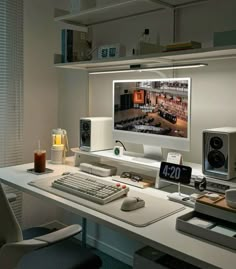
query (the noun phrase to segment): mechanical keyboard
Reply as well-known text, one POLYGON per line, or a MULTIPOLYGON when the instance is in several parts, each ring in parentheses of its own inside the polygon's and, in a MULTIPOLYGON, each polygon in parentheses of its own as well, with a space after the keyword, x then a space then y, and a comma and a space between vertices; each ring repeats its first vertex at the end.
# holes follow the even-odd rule
POLYGON ((126 185, 116 184, 112 182, 107 182, 103 180, 88 178, 90 177, 83 177, 77 173, 73 173, 75 174, 64 175, 52 182, 52 187, 74 195, 94 202, 100 204, 104 204, 108 203, 125 195, 128 193, 129 189, 126 185))

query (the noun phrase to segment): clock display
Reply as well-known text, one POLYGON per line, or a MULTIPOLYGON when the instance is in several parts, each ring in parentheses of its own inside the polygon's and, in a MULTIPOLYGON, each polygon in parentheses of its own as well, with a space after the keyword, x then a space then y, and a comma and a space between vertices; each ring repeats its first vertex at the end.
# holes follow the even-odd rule
POLYGON ((187 166, 175 164, 174 163, 162 162, 161 161, 161 165, 159 173, 159 177, 164 179, 170 181, 177 183, 188 184, 190 183, 191 179, 192 168, 187 166))

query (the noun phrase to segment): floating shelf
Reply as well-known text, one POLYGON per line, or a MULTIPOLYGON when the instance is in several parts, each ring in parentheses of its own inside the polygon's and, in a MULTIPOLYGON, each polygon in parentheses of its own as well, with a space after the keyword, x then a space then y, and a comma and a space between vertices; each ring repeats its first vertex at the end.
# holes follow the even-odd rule
POLYGON ((73 24, 83 25, 88 26, 109 21, 132 16, 140 14, 144 14, 151 11, 157 11, 163 9, 163 5, 159 3, 155 0, 128 0, 125 2, 119 2, 114 4, 101 7, 88 9, 77 13, 68 13, 61 16, 55 17, 55 21, 60 21, 69 22, 73 24))
POLYGON ((108 70, 127 69, 131 65, 139 64, 145 67, 149 67, 176 64, 183 64, 206 61, 228 59, 232 58, 236 58, 236 46, 229 46, 225 47, 219 47, 200 49, 195 49, 180 51, 170 52, 166 52, 155 54, 141 55, 137 57, 132 56, 128 57, 122 57, 114 59, 98 60, 84 61, 80 62, 62 63, 58 63, 54 66, 60 68, 81 69, 91 71, 98 71, 102 70, 104 71, 108 70))
POLYGON ((204 3, 209 0, 127 0, 122 2, 116 2, 105 6, 101 6, 94 8, 92 8, 78 12, 69 13, 64 11, 56 12, 55 21, 62 21, 73 24, 88 26, 115 20, 144 14, 161 10, 168 8, 168 9, 172 9, 181 8, 191 5, 196 5, 204 3))

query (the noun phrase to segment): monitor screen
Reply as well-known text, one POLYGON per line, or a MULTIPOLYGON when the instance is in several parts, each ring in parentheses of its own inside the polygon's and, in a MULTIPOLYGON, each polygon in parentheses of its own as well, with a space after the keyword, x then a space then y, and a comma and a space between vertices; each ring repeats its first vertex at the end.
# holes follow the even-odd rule
POLYGON ((190 93, 191 83, 190 78, 166 78, 164 79, 153 79, 119 80, 113 81, 113 137, 123 142, 127 141, 132 143, 150 145, 173 149, 188 151, 190 146, 190 93))

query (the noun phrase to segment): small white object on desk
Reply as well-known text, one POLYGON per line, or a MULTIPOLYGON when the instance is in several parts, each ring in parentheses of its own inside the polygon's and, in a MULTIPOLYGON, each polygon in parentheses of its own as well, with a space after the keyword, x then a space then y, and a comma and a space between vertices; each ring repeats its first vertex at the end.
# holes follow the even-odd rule
POLYGON ((171 193, 167 195, 168 199, 171 201, 177 202, 185 205, 190 207, 194 207, 195 203, 191 198, 190 200, 190 196, 179 192, 173 192, 175 193, 171 193))
POLYGON ((236 189, 228 189, 230 190, 226 190, 225 194, 226 202, 228 206, 236 209, 236 189))
POLYGON ((113 149, 114 155, 117 156, 123 156, 124 148, 121 146, 115 146, 113 149))
POLYGON ((203 194, 206 195, 204 196, 214 201, 215 200, 219 199, 220 197, 220 195, 215 193, 208 192, 208 193, 203 194))
POLYGON ((181 154, 176 152, 169 152, 167 156, 167 162, 176 164, 180 164, 180 166, 183 162, 183 159, 181 154))

